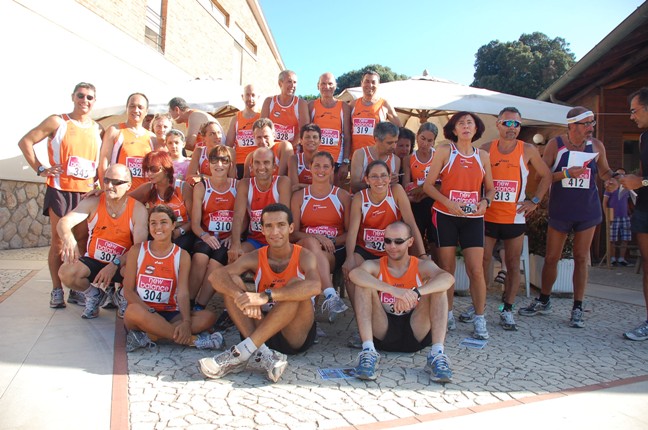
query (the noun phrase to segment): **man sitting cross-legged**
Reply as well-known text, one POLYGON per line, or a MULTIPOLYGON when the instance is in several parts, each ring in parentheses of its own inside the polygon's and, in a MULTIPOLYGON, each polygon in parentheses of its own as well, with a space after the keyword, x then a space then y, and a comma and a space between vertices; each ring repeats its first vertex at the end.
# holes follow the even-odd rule
POLYGON ((359 363, 355 370, 356 377, 367 380, 376 380, 375 371, 380 357, 375 348, 385 351, 416 352, 432 344, 425 368, 433 382, 450 382, 452 375, 444 349, 444 343, 447 324, 448 305, 446 292, 454 282, 454 277, 441 269, 430 260, 409 256, 407 251, 414 243, 410 226, 400 221, 396 221, 385 228, 384 240, 386 255, 377 260, 367 260, 350 272, 349 277, 356 286, 354 306, 363 348, 359 355, 359 363))
POLYGON ((287 364, 286 354, 294 354, 306 351, 314 342, 316 335, 312 298, 321 292, 321 284, 314 255, 309 251, 289 242, 289 237, 294 228, 291 210, 283 204, 270 204, 263 209, 261 216, 261 229, 269 245, 243 255, 228 266, 218 268, 211 273, 209 279, 215 291, 223 295, 226 309, 244 340, 226 351, 214 357, 200 359, 201 373, 210 378, 219 378, 229 373, 241 372, 246 367, 264 369, 269 379, 275 382, 280 378, 287 364), (255 272, 255 285, 248 289, 239 276, 249 270, 255 272))

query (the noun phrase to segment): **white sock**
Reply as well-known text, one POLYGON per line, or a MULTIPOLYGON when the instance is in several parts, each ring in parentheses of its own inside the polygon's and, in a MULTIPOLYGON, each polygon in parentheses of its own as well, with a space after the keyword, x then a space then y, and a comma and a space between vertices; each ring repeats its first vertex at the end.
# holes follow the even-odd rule
POLYGON ((265 345, 267 344, 263 343, 257 350, 257 352, 260 352, 264 354, 270 354, 271 352, 270 348, 265 345))
POLYGON ((98 295, 99 293, 99 289, 94 286, 91 283, 89 287, 89 288, 82 292, 87 296, 92 297, 98 295))
POLYGON ((335 289, 331 287, 327 288, 323 291, 323 294, 325 297, 327 299, 337 294, 335 289))
POLYGON ((240 353, 240 357, 239 357, 241 361, 247 361, 258 348, 256 346, 252 340, 248 337, 238 344, 237 343, 236 348, 240 353))
POLYGON ((444 344, 442 343, 436 343, 431 346, 428 356, 433 357, 439 354, 443 354, 444 352, 444 344))
POLYGON ((448 319, 452 319, 453 317, 453 312, 451 309, 448 313, 448 319))
POLYGON ((375 352, 376 352, 375 346, 373 341, 366 341, 362 343, 362 350, 369 350, 375 352))
POLYGON ((475 319, 483 319, 485 318, 483 314, 481 315, 475 315, 475 319))

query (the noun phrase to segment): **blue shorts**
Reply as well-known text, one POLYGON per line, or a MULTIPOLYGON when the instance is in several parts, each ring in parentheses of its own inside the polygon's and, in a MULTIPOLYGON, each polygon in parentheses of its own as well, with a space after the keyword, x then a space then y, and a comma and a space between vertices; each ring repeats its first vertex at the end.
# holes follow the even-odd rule
POLYGON ((581 221, 566 221, 549 218, 548 225, 559 232, 569 234, 572 230, 576 233, 584 231, 588 229, 596 226, 601 223, 602 219, 601 217, 593 220, 581 221))
POLYGON ((611 223, 610 228, 610 242, 625 241, 631 241, 631 223, 629 217, 621 217, 619 218, 614 218, 611 223))
POLYGON ((254 239, 250 238, 246 239, 247 240, 245 241, 249 243, 255 248, 253 249, 260 249, 261 247, 268 246, 254 239))
POLYGON ((635 209, 631 219, 631 231, 635 233, 648 233, 648 212, 645 212, 635 209))

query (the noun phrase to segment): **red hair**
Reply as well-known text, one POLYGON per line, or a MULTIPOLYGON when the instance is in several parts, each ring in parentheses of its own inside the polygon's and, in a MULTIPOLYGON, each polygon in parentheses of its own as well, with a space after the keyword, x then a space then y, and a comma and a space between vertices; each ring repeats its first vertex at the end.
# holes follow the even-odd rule
MULTIPOLYGON (((162 201, 166 202, 170 201, 175 190, 174 177, 174 171, 173 162, 168 152, 160 151, 151 151, 144 158, 142 167, 144 172, 147 172, 150 166, 160 166, 165 171, 165 175, 169 183, 169 187, 166 191, 162 201)), ((153 203, 157 198, 157 191, 153 185, 150 191, 147 200, 149 203, 153 203)))

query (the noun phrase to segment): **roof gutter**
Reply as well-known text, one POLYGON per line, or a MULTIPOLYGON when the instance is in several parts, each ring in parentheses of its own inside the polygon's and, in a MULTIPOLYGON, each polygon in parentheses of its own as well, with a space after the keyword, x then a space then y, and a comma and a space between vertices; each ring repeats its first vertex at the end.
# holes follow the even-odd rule
POLYGON ((274 57, 280 68, 280 70, 284 70, 286 68, 271 31, 266 20, 261 8, 257 0, 247 0, 247 2, 254 15, 269 46, 274 56, 274 57))
POLYGON ((555 94, 559 92, 608 52, 618 44, 621 40, 634 31, 640 26, 645 24, 648 19, 648 2, 644 2, 637 10, 630 15, 570 69, 537 97, 538 100, 555 102, 555 94))

